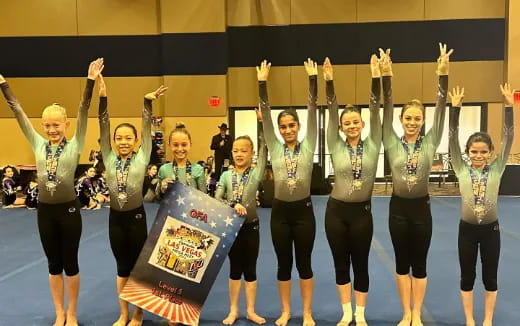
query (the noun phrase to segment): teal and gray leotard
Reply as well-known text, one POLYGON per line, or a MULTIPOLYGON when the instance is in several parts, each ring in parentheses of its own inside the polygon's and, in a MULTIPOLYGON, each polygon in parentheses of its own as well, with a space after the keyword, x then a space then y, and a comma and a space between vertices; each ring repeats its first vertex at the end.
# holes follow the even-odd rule
MULTIPOLYGON (((88 117, 88 110, 90 105, 94 83, 93 79, 87 79, 87 81, 79 108, 76 130, 74 136, 66 142, 58 162, 56 174, 57 184, 55 191, 51 193, 47 188, 48 174, 46 164, 46 147, 50 142, 37 133, 31 123, 14 94, 6 82, 0 85, 1 89, 25 136, 28 140, 34 152, 37 170, 39 194, 39 201, 44 203, 53 204, 70 202, 76 199, 76 195, 74 181, 74 176, 85 142, 88 117)), ((51 149, 54 155, 58 146, 51 146, 51 149)))
MULTIPOLYGON (((150 136, 151 132, 151 123, 152 101, 144 98, 144 103, 142 117, 142 137, 140 149, 130 157, 131 162, 128 168, 128 174, 126 184, 127 202, 121 207, 118 201, 119 188, 116 175, 118 156, 111 148, 110 127, 109 115, 107 108, 107 97, 100 97, 99 110, 100 138, 101 151, 106 169, 106 177, 110 195, 110 200, 111 208, 118 211, 129 211, 139 207, 143 204, 142 187, 147 165, 149 161, 151 152, 152 141, 150 136)), ((121 166, 125 166, 126 160, 123 160, 121 166)))
POLYGON ((481 216, 476 216, 475 211, 475 198, 473 190, 472 171, 477 180, 481 180, 483 169, 474 169, 465 162, 462 157, 459 142, 459 123, 460 107, 453 107, 450 111, 450 143, 451 163, 459 181, 462 201, 461 216, 462 220, 471 224, 488 224, 497 220, 497 201, 501 177, 505 169, 509 154, 514 138, 514 126, 513 107, 505 107, 505 123, 502 129, 502 141, 500 153, 497 157, 488 167, 487 183, 483 202, 484 210, 481 216))
MULTIPOLYGON (((177 168, 177 172, 176 174, 172 163, 168 163, 162 165, 159 170, 158 175, 158 179, 159 179, 156 190, 157 195, 161 195, 160 191, 162 182, 164 179, 169 178, 180 182, 186 185, 186 172, 187 172, 185 167, 177 168)), ((207 193, 205 175, 204 168, 196 163, 191 163, 191 171, 190 182, 189 186, 205 193, 207 193)))
MULTIPOLYGON (((334 90, 333 81, 327 81, 326 86, 327 100, 329 112, 329 123, 327 131, 327 139, 329 151, 332 156, 335 177, 335 181, 331 196, 335 199, 347 202, 362 202, 370 200, 375 179, 379 155, 382 139, 382 127, 379 113, 381 84, 379 78, 373 78, 371 92, 369 108, 371 116, 370 121, 370 135, 362 142, 362 169, 360 179, 362 185, 360 189, 354 190, 353 183, 354 179, 350 154, 347 145, 340 135, 338 129, 340 125, 337 102, 334 90)), ((353 148, 353 152, 356 153, 356 148, 353 148)))
POLYGON ((316 105, 317 99, 317 76, 309 76, 309 95, 307 125, 307 134, 300 144, 300 151, 297 163, 296 178, 296 186, 294 190, 289 189, 288 182, 288 173, 285 160, 285 145, 277 139, 274 128, 268 101, 267 89, 267 85, 265 81, 260 81, 259 86, 260 104, 263 121, 263 128, 265 140, 271 156, 271 162, 273 167, 275 191, 275 198, 279 200, 290 202, 304 199, 310 197, 310 188, 313 165, 313 157, 316 145, 317 129, 316 105))
MULTIPOLYGON (((258 218, 256 211, 256 194, 258 187, 264 176, 267 158, 267 151, 264 143, 262 140, 259 147, 258 159, 256 166, 250 170, 249 175, 244 187, 241 204, 246 208, 247 212, 246 219, 246 223, 255 222, 258 218)), ((220 179, 216 193, 215 198, 219 200, 223 200, 234 204, 233 181, 232 179, 233 175, 233 171, 225 171, 222 175, 220 179)), ((236 176, 239 183, 243 175, 242 173, 236 176)))
MULTIPOLYGON (((433 126, 431 128, 423 138, 418 158, 417 169, 416 173, 417 181, 415 185, 409 187, 407 180, 407 176, 408 172, 407 168, 408 154, 405 149, 402 142, 393 129, 393 109, 394 111, 392 96, 391 77, 387 76, 383 77, 384 108, 383 129, 383 142, 388 158, 392 173, 393 185, 393 191, 395 195, 404 198, 418 198, 428 196, 428 182, 434 155, 442 137, 445 114, 446 98, 448 83, 448 75, 439 76, 439 80, 437 94, 437 101, 435 109, 433 126)), ((409 144, 409 148, 413 151, 414 145, 409 144)))

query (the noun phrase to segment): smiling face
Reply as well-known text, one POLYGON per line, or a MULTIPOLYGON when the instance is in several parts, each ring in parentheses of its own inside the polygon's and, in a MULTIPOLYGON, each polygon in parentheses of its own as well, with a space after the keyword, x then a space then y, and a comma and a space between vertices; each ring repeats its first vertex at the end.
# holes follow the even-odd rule
POLYGON ((279 131, 286 144, 292 144, 297 142, 299 130, 300 130, 300 123, 291 115, 288 114, 281 116, 278 122, 279 131))
POLYGON ((237 168, 246 168, 251 165, 253 153, 253 146, 250 140, 246 139, 238 139, 234 141, 232 149, 233 160, 237 168))
POLYGON ((119 155, 123 157, 127 157, 129 155, 133 152, 136 145, 136 138, 135 131, 133 128, 126 126, 122 126, 117 128, 114 134, 115 147, 119 155))
POLYGON ((158 170, 156 165, 153 165, 149 167, 148 171, 148 175, 152 177, 156 176, 158 170))
POLYGON ((410 136, 415 136, 419 135, 424 124, 424 116, 423 111, 420 106, 412 105, 405 109, 401 117, 401 121, 402 125, 405 135, 410 136))
POLYGON ((191 142, 187 134, 179 131, 171 133, 170 142, 170 148, 176 161, 182 161, 186 159, 191 148, 191 142))
POLYGON ((361 117, 359 113, 355 111, 350 111, 342 114, 341 119, 341 124, 340 129, 345 135, 348 139, 356 139, 360 137, 365 124, 361 117))
POLYGON ((14 176, 14 172, 12 168, 8 167, 9 168, 6 168, 4 173, 5 177, 12 178, 14 176))
POLYGON ((70 123, 66 118, 63 113, 57 110, 45 110, 42 116, 42 124, 45 134, 50 142, 55 145, 59 144, 65 135, 65 130, 69 127, 70 123))
POLYGON ((472 167, 477 168, 483 168, 488 162, 491 156, 491 151, 487 143, 483 142, 473 142, 468 149, 468 155, 471 161, 472 167))

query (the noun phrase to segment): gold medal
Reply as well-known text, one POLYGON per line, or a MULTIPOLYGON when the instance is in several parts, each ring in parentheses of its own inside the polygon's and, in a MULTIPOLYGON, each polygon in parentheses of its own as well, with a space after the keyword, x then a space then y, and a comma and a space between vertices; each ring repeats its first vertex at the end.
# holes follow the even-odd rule
POLYGON ((295 178, 288 178, 287 181, 287 185, 291 193, 296 189, 296 184, 297 182, 295 178))
POLYGON ((474 213, 477 218, 481 218, 484 217, 485 213, 485 206, 482 204, 476 204, 473 209, 474 211, 474 213))
POLYGON ((125 192, 119 192, 117 198, 118 203, 119 203, 121 209, 128 201, 128 194, 125 192))
POLYGON ((357 179, 355 179, 354 181, 353 179, 352 186, 353 190, 361 190, 363 182, 361 180, 357 179))
POLYGON ((416 185, 418 181, 418 178, 416 174, 408 174, 406 178, 406 180, 409 186, 410 185, 416 185))
POLYGON ((47 181, 46 184, 46 189, 51 193, 51 197, 53 194, 56 190, 57 186, 57 182, 55 181, 47 181))

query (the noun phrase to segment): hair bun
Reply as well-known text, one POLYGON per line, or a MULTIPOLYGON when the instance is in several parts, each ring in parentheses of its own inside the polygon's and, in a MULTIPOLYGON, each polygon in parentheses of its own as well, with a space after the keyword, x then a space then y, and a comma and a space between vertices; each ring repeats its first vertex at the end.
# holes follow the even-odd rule
POLYGON ((422 102, 418 99, 413 99, 409 102, 412 104, 413 104, 417 105, 422 106, 422 102))
POLYGON ((186 128, 184 123, 182 122, 177 122, 175 126, 175 129, 181 129, 186 128))

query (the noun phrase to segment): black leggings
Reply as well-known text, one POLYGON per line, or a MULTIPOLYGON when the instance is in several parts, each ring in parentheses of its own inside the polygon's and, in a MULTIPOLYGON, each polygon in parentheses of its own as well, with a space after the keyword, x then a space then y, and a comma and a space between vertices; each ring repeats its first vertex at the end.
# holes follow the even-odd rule
POLYGON ((278 263, 278 268, 277 277, 279 281, 287 281, 291 279, 291 274, 293 262, 293 242, 296 259, 296 264, 300 279, 309 279, 313 277, 311 258, 315 236, 316 228, 315 219, 313 211, 311 199, 307 198, 302 200, 291 202, 287 202, 276 199, 273 200, 273 205, 270 225, 271 229, 272 240, 277 257, 278 263))
POLYGON ((432 220, 429 196, 418 198, 409 199, 392 195, 390 202, 389 223, 390 233, 394 249, 396 264, 396 273, 400 275, 408 275, 411 267, 413 277, 418 278, 426 278, 427 274, 426 269, 428 252, 432 234, 432 220))
POLYGON ((330 197, 328 201, 325 216, 325 228, 327 237, 333 256, 336 275, 336 285, 344 285, 350 283, 350 265, 351 259, 354 273, 354 290, 361 292, 368 292, 369 286, 368 261, 373 231, 373 225, 370 201, 354 203, 343 202, 330 197))
POLYGON ((17 197, 16 193, 10 195, 4 194, 3 199, 3 206, 7 206, 11 205, 15 203, 17 197))
POLYGON ((498 221, 482 225, 471 224, 461 220, 459 226, 458 246, 460 267, 461 271, 461 282, 460 286, 462 291, 472 291, 476 276, 476 267, 479 245, 480 249, 482 268, 482 278, 486 291, 497 291, 497 274, 500 252, 500 233, 498 221))
POLYGON ((235 280, 240 280, 244 274, 245 281, 249 282, 253 282, 257 280, 256 273, 256 265, 259 252, 259 225, 258 220, 250 223, 245 223, 240 230, 236 239, 228 254, 230 262, 230 279, 235 280))
POLYGON ((117 264, 117 275, 121 277, 128 277, 136 262, 147 237, 147 232, 146 215, 143 205, 130 211, 117 211, 111 208, 109 218, 109 236, 111 248, 117 264))
POLYGON ((78 252, 82 228, 82 221, 80 211, 80 203, 76 200, 67 203, 53 204, 39 202, 37 212, 38 226, 41 242, 48 261, 49 274, 54 275, 60 275, 65 271, 66 276, 73 276, 79 273, 78 256, 78 252))

